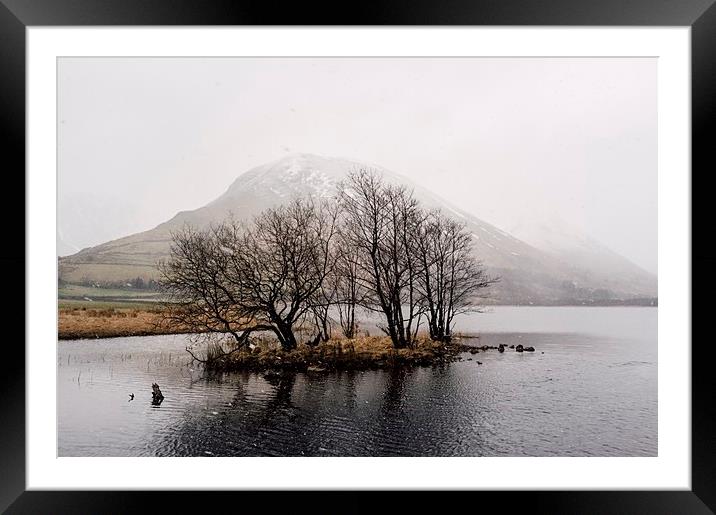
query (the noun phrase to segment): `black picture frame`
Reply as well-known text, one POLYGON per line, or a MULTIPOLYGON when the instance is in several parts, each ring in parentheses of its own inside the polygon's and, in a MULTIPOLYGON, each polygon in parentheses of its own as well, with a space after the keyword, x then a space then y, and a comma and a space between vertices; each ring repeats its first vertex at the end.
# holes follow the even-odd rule
MULTIPOLYGON (((402 1, 356 4, 309 5, 299 2, 279 7, 271 2, 176 0, 0 0, 0 126, 6 199, 2 204, 6 245, 0 257, 1 269, 9 272, 3 280, 12 300, 5 317, 17 320, 33 307, 25 304, 25 226, 19 223, 19 211, 24 213, 25 167, 25 31, 28 26, 205 25, 402 25, 691 26, 692 53, 692 275, 700 279, 692 285, 692 335, 706 335, 707 294, 714 291, 715 279, 706 271, 714 269, 716 258, 709 253, 708 238, 697 239, 695 235, 708 234, 709 214, 704 198, 711 193, 706 182, 715 165, 709 137, 716 122, 716 7, 713 0, 551 0, 446 0, 439 2, 402 1)), ((14 334, 7 335, 3 351, 0 459, 4 473, 0 482, 0 509, 12 513, 118 513, 141 511, 198 511, 220 506, 259 506, 264 511, 315 511, 330 506, 332 511, 358 513, 385 507, 388 493, 348 492, 328 495, 323 492, 74 492, 25 491, 25 372, 24 325, 15 324, 14 334)), ((692 491, 545 492, 449 492, 451 506, 484 506, 484 501, 496 501, 501 509, 523 508, 538 513, 714 513, 716 509, 716 405, 712 397, 716 390, 708 340, 692 337, 692 491)), ((401 511, 425 508, 427 492, 400 493, 401 511)))

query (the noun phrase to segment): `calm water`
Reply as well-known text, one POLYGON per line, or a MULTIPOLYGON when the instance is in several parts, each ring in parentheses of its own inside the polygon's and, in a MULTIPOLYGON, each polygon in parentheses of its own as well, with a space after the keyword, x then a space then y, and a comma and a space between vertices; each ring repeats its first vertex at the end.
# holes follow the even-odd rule
POLYGON ((65 456, 655 456, 657 452, 657 308, 498 307, 489 312, 460 319, 457 329, 480 333, 480 339, 468 341, 476 345, 519 344, 535 346, 536 353, 486 351, 442 367, 293 376, 270 381, 253 372, 208 376, 187 358, 184 335, 59 342, 58 359, 58 455, 65 456), (165 398, 160 408, 150 406, 152 381, 160 384, 165 398))

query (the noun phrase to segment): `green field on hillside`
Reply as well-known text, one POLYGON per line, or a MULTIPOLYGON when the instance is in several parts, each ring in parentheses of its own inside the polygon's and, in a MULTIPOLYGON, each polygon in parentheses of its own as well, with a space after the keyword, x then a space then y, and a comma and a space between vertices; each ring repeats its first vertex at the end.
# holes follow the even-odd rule
POLYGON ((158 300, 141 300, 137 299, 123 300, 100 300, 94 301, 60 298, 58 300, 58 308, 61 309, 91 309, 95 310, 116 309, 135 309, 150 310, 161 307, 158 300))
POLYGON ((58 288, 58 299, 60 302, 60 307, 90 307, 94 308, 113 307, 122 307, 117 304, 127 304, 127 307, 137 307, 137 304, 149 304, 163 300, 161 294, 155 291, 92 287, 64 284, 58 288), (111 306, 104 306, 107 304, 111 304, 111 306))

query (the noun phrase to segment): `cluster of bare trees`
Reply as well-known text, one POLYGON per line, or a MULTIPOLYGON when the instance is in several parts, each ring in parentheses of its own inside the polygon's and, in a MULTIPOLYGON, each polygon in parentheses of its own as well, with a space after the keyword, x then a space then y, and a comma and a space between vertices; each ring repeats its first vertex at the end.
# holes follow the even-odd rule
POLYGON ((313 344, 330 338, 332 329, 338 327, 346 338, 357 336, 357 312, 362 309, 381 314, 381 328, 391 339, 396 348, 413 346, 423 323, 433 341, 450 341, 455 315, 476 309, 483 290, 497 280, 489 277, 472 252, 471 236, 461 224, 437 211, 425 211, 407 188, 386 183, 377 172, 361 170, 350 174, 331 203, 298 199, 287 205, 266 210, 248 226, 230 219, 205 230, 186 228, 174 235, 170 258, 161 264, 162 285, 170 298, 167 320, 198 332, 233 335, 236 348, 248 344, 250 335, 257 331, 273 332, 284 350, 296 349, 298 328, 310 327, 313 337, 306 343, 313 344))

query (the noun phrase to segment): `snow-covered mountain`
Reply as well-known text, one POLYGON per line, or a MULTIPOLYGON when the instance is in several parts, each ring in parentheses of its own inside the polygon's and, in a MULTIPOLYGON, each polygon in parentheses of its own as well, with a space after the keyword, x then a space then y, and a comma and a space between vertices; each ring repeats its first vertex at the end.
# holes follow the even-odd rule
POLYGON ((252 169, 239 176, 223 195, 199 209, 181 212, 153 229, 90 248, 60 260, 60 278, 68 282, 90 281, 102 283, 123 282, 138 277, 146 279, 156 276, 156 261, 167 256, 172 232, 186 223, 199 227, 224 218, 231 213, 236 219, 249 219, 268 207, 277 205, 299 196, 332 197, 337 185, 351 170, 367 167, 379 170, 387 181, 407 185, 424 205, 441 210, 465 223, 469 231, 473 234, 475 251, 490 273, 501 277, 501 281, 492 288, 492 298, 501 303, 580 303, 586 301, 656 297, 656 277, 640 269, 620 256, 602 247, 584 256, 539 249, 454 206, 404 177, 374 165, 354 161, 303 154, 296 154, 252 169))

